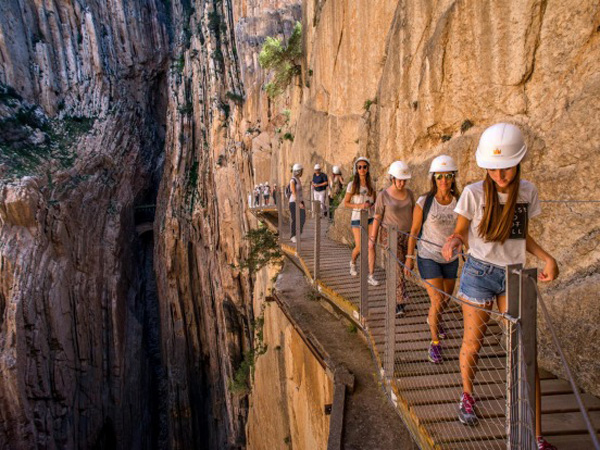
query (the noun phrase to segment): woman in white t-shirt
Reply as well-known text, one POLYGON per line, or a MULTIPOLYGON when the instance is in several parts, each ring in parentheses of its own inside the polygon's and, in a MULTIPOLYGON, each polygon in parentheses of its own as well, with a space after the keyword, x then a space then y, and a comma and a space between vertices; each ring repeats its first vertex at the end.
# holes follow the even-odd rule
MULTIPOLYGON (((537 190, 532 183, 520 179, 520 163, 527 151, 523 136, 519 128, 511 124, 499 123, 486 129, 480 139, 476 154, 477 165, 487 170, 485 180, 470 185, 465 188, 455 210, 458 214, 457 226, 441 252, 447 260, 451 259, 454 252, 463 245, 468 246, 469 257, 463 268, 458 296, 463 299, 464 333, 460 356, 460 363, 463 391, 459 406, 459 420, 466 425, 476 425, 478 421, 473 394, 473 381, 476 371, 478 355, 485 333, 490 310, 495 299, 501 312, 507 312, 506 297, 505 266, 518 263, 525 263, 527 251, 545 262, 545 266, 539 276, 540 281, 548 282, 555 279, 559 272, 555 259, 535 242, 528 232, 528 222, 541 213, 537 190), (481 308, 471 307, 470 303, 481 308)), ((541 437, 541 412, 536 408, 536 429, 538 448, 546 450, 554 449, 541 437)), ((536 404, 540 402, 539 376, 536 369, 536 404)))
POLYGON ((431 302, 427 320, 431 333, 431 343, 428 349, 428 360, 434 363, 441 363, 443 359, 440 338, 446 338, 445 330, 440 319, 450 297, 443 295, 440 291, 451 295, 454 289, 458 270, 458 255, 454 256, 449 263, 441 254, 441 249, 445 242, 447 236, 452 233, 456 224, 457 215, 454 211, 460 194, 456 181, 457 165, 451 157, 446 155, 440 155, 432 161, 429 172, 431 176, 431 188, 429 192, 418 199, 414 209, 412 225, 406 257, 405 270, 407 277, 414 266, 414 250, 416 245, 418 251, 417 262, 420 276, 428 282, 425 286, 431 302), (419 236, 418 244, 415 237, 419 236))
POLYGON ((356 261, 360 253, 361 234, 360 225, 360 211, 364 209, 369 209, 368 224, 368 231, 370 236, 373 220, 373 207, 375 203, 376 193, 372 183, 369 170, 370 164, 369 160, 365 157, 359 157, 354 164, 354 176, 352 181, 348 184, 344 201, 344 207, 352 209, 351 226, 355 242, 350 263, 350 272, 351 276, 357 276, 356 261))

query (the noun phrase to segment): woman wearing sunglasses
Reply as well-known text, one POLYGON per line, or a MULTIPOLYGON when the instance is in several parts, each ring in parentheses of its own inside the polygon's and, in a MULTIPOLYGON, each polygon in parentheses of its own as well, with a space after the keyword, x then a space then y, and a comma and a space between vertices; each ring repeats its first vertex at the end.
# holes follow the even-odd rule
MULTIPOLYGON (((373 220, 373 206, 375 203, 376 193, 372 183, 369 170, 370 162, 366 157, 359 157, 354 164, 354 176, 352 181, 348 184, 344 201, 344 207, 352 209, 351 226, 355 242, 355 246, 352 252, 350 264, 350 276, 357 276, 356 261, 360 253, 361 236, 360 223, 360 211, 364 209, 369 209, 368 226, 368 232, 371 232, 373 220)), ((369 278, 370 285, 374 279, 371 271, 369 278)))
MULTIPOLYGON (((413 210, 415 206, 414 196, 411 190, 406 188, 406 183, 411 177, 408 165, 402 161, 395 161, 390 166, 388 173, 390 177, 391 185, 379 194, 375 207, 374 225, 370 236, 369 247, 371 268, 374 269, 375 257, 375 247, 380 223, 382 225, 381 238, 383 247, 388 247, 388 226, 396 226, 400 232, 397 241, 396 256, 400 261, 404 261, 407 250, 407 235, 412 223, 413 210)), ((396 302, 396 316, 402 316, 405 312, 405 305, 409 300, 406 289, 404 275, 400 265, 395 263, 397 269, 396 302)))
POLYGON ((407 250, 405 274, 408 276, 413 268, 415 258, 414 251, 416 245, 418 251, 417 262, 420 276, 428 282, 425 286, 431 302, 427 321, 429 325, 431 334, 431 343, 428 350, 428 359, 433 363, 441 363, 443 360, 440 340, 446 337, 445 331, 441 322, 442 314, 449 299, 439 291, 452 294, 457 276, 458 266, 458 255, 453 256, 450 262, 446 261, 440 252, 447 236, 453 232, 458 215, 454 212, 460 194, 456 181, 457 165, 451 157, 446 155, 437 156, 432 162, 429 170, 431 174, 431 188, 429 192, 418 199, 414 210, 412 226, 407 250), (416 235, 420 238, 417 243, 416 235))
MULTIPOLYGON (((487 172, 484 180, 470 185, 465 188, 455 210, 459 214, 454 232, 448 239, 442 251, 446 260, 450 260, 454 252, 464 244, 469 246, 469 257, 463 268, 458 296, 466 302, 463 306, 464 334, 459 357, 463 389, 459 405, 459 420, 466 425, 476 425, 478 420, 473 391, 473 382, 477 368, 478 356, 486 330, 490 310, 495 300, 501 313, 507 312, 505 269, 507 265, 520 263, 525 264, 527 251, 544 262, 544 267, 539 276, 539 281, 548 282, 554 280, 559 274, 556 260, 540 246, 529 234, 528 221, 542 213, 537 190, 532 183, 520 179, 521 162, 527 151, 521 130, 513 124, 500 123, 487 128, 481 136, 476 153, 477 165, 487 172)), ((536 369, 536 425, 537 443, 540 450, 556 449, 541 436, 541 394, 539 376, 536 369)))

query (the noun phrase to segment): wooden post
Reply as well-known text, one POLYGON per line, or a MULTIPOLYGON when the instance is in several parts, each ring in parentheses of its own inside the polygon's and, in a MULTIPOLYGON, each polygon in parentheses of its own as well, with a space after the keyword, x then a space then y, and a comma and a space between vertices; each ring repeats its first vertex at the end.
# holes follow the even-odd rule
POLYGON ((360 245, 360 310, 361 320, 364 326, 368 315, 368 285, 367 281, 368 271, 368 210, 364 209, 360 211, 360 234, 361 238, 360 245))
POLYGON ((398 270, 396 258, 397 254, 397 248, 398 230, 396 226, 390 226, 388 229, 388 245, 391 254, 386 254, 386 313, 385 317, 386 321, 385 326, 385 352, 384 369, 385 377, 390 380, 393 379, 395 358, 395 339, 396 309, 397 297, 396 299, 397 275, 398 270))
POLYGON ((320 275, 320 256, 321 234, 320 232, 321 228, 321 206, 318 201, 314 206, 315 233, 314 238, 314 280, 315 286, 320 275))
POLYGON ((537 280, 537 268, 523 269, 520 278, 520 325, 521 331, 519 343, 521 347, 519 355, 522 359, 519 365, 520 372, 519 376, 520 386, 519 398, 523 401, 527 398, 529 405, 523 403, 522 414, 522 419, 527 425, 529 433, 525 434, 525 438, 522 443, 521 448, 524 448, 533 441, 535 442, 536 387, 535 376, 537 364, 537 293, 534 285, 528 281, 527 276, 531 276, 533 280, 537 280), (528 415, 526 409, 529 406, 530 415, 528 415))

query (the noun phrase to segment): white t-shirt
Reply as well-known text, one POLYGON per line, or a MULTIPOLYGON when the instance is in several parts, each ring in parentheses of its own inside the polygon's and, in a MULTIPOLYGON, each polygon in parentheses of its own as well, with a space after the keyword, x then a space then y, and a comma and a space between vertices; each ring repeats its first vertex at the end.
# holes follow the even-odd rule
MULTIPOLYGON (((359 193, 351 196, 350 203, 355 204, 364 204, 367 200, 371 202, 371 206, 368 211, 368 217, 371 218, 374 216, 374 206, 375 200, 374 195, 369 196, 367 187, 361 186, 359 190, 359 193)), ((352 212, 351 220, 360 220, 360 208, 355 208, 352 212)), ((347 187, 346 192, 348 193, 352 191, 353 181, 350 181, 347 187)))
MULTIPOLYGON (((513 223, 513 228, 509 237, 504 243, 496 242, 486 242, 479 236, 478 227, 483 217, 484 199, 483 181, 466 186, 454 211, 471 221, 469 229, 469 254, 475 258, 495 265, 503 267, 509 264, 526 263, 526 237, 528 230, 528 221, 542 213, 536 186, 527 181, 521 179, 513 223)), ((500 203, 505 204, 508 194, 498 193, 500 203)))
MULTIPOLYGON (((457 200, 453 197, 451 203, 447 205, 441 205, 434 197, 428 215, 422 226, 422 240, 418 240, 417 247, 419 257, 432 260, 443 264, 448 263, 441 253, 441 248, 445 243, 447 237, 453 233, 457 219, 457 214, 454 210, 457 204, 457 200), (428 242, 437 243, 440 247, 433 245, 428 242)), ((424 210, 427 195, 423 195, 417 200, 417 204, 424 210)), ((459 256, 457 255, 450 261, 454 261, 459 256)))

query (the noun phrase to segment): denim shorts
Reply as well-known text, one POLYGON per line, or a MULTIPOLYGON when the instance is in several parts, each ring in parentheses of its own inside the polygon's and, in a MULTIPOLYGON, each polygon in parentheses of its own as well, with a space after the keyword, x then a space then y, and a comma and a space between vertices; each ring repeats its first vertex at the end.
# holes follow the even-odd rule
POLYGON ((430 259, 422 258, 417 255, 417 264, 420 275, 423 279, 434 279, 438 278, 449 279, 456 279, 459 265, 458 259, 448 263, 440 263, 430 259))
POLYGON ((505 269, 471 257, 469 257, 463 267, 458 295, 462 299, 474 304, 484 306, 482 305, 491 304, 498 296, 505 295, 506 288, 505 269))
MULTIPOLYGON (((351 223, 351 227, 354 228, 360 228, 360 220, 352 220, 351 223)), ((368 221, 368 225, 370 225, 373 223, 374 219, 375 218, 369 218, 368 221)))

